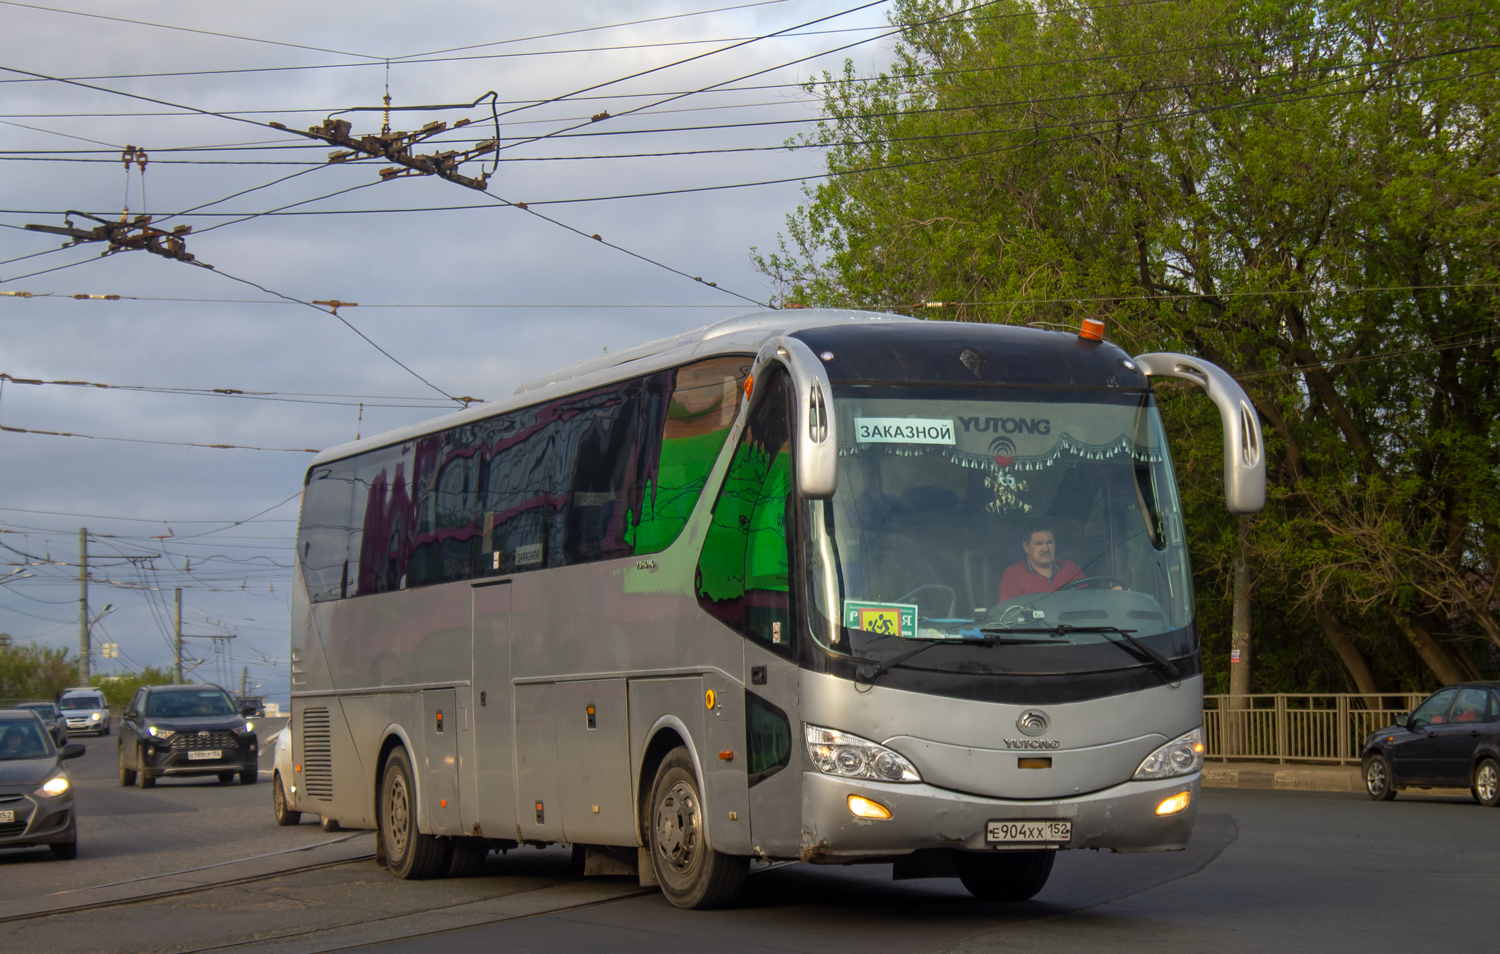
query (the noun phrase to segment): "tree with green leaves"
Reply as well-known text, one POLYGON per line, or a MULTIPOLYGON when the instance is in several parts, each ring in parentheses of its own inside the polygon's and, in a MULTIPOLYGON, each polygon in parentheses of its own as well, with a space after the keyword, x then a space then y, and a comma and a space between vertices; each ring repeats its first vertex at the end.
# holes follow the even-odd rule
POLYGON ((54 700, 63 689, 77 684, 78 672, 76 663, 67 659, 67 650, 14 644, 0 646, 0 699, 20 701, 33 700, 54 700))
POLYGON ((933 317, 1076 327, 1083 317, 1105 320, 1111 337, 1132 351, 1177 350, 1197 353, 1234 373, 1257 401, 1271 453, 1272 496, 1265 513, 1241 526, 1220 505, 1218 420, 1204 403, 1159 386, 1171 423, 1195 552, 1210 687, 1225 686, 1232 561, 1243 556, 1253 580, 1258 691, 1411 690, 1496 672, 1500 661, 1500 229, 1500 15, 1479 0, 1270 3, 1230 0, 1122 0, 1075 6, 1021 1, 901 0, 892 16, 903 38, 888 72, 825 77, 808 88, 822 94, 825 115, 816 132, 789 145, 825 150, 827 175, 808 189, 776 251, 755 257, 785 303, 873 307, 933 317))

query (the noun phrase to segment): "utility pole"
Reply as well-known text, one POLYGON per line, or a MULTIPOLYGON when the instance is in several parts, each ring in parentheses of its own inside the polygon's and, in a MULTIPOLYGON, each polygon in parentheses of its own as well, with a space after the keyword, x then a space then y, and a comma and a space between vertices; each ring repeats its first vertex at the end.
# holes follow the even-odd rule
POLYGON ((241 691, 239 696, 242 700, 247 695, 248 672, 248 667, 242 667, 241 691))
POLYGON ((1249 516, 1242 515, 1238 517, 1237 542, 1232 571, 1232 619, 1230 668, 1230 734, 1235 755, 1248 750, 1249 740, 1244 736, 1248 729, 1252 666, 1253 658, 1251 640, 1251 573, 1249 563, 1249 516))
POLYGON ((86 528, 79 528, 79 591, 80 613, 79 652, 79 676, 81 685, 88 685, 90 676, 90 645, 87 591, 87 559, 86 528))
POLYGON ((174 641, 174 658, 175 662, 174 675, 174 684, 182 684, 183 680, 182 663, 182 590, 179 586, 174 592, 175 608, 174 641))

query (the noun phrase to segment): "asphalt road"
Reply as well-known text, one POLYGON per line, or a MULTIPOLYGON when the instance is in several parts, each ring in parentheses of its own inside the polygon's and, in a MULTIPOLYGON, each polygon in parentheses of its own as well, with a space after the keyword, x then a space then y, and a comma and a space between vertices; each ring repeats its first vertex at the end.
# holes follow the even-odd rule
MULTIPOLYGON (((116 733, 106 736, 73 736, 69 740, 86 746, 85 756, 67 763, 74 786, 79 832, 77 860, 54 863, 48 848, 0 851, 0 918, 18 904, 87 885, 99 885, 219 864, 224 861, 302 847, 331 839, 310 817, 296 827, 279 828, 272 822, 269 749, 262 755, 260 783, 220 785, 215 778, 183 780, 161 779, 152 790, 119 787, 117 773, 116 733)), ((286 720, 256 720, 259 740, 269 740, 286 720)))
POLYGON ((167 781, 152 791, 119 788, 114 778, 114 737, 93 741, 74 773, 80 793, 80 856, 75 862, 55 862, 47 852, 0 852, 0 920, 77 899, 101 898, 99 886, 150 874, 191 891, 0 924, 6 954, 217 950, 299 952, 342 950, 481 952, 740 952, 1095 951, 1354 951, 1494 947, 1494 900, 1500 896, 1500 814, 1462 798, 1413 796, 1378 804, 1356 795, 1207 790, 1194 840, 1186 852, 1154 855, 1062 853, 1048 887, 1032 902, 1015 905, 978 904, 955 881, 891 881, 889 865, 840 868, 788 865, 755 871, 741 905, 719 912, 681 912, 629 879, 573 879, 566 851, 524 849, 490 857, 483 877, 400 883, 360 855, 370 849, 370 835, 326 834, 310 819, 296 828, 277 828, 270 818, 270 786, 167 781), (327 861, 324 866, 276 876, 268 871, 302 865, 306 859, 327 861))

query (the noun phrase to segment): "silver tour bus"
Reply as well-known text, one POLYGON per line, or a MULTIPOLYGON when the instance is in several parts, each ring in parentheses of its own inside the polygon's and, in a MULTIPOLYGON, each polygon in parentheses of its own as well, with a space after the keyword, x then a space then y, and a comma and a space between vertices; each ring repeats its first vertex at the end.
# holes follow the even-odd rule
POLYGON ((292 770, 276 784, 290 807, 352 828, 378 829, 378 859, 404 879, 473 873, 490 850, 571 844, 585 874, 637 874, 681 908, 724 904, 742 884, 752 862, 892 863, 895 878, 956 877, 980 899, 1027 899, 1044 886, 1058 849, 1182 850, 1195 824, 1202 763, 1200 648, 1182 519, 1151 377, 1180 377, 1203 387, 1222 412, 1228 509, 1255 512, 1265 496, 1263 455, 1255 412, 1244 392, 1217 366, 1174 353, 1130 356, 1087 327, 1082 334, 843 311, 787 310, 747 315, 523 383, 513 398, 321 453, 305 475, 292 620, 292 770))

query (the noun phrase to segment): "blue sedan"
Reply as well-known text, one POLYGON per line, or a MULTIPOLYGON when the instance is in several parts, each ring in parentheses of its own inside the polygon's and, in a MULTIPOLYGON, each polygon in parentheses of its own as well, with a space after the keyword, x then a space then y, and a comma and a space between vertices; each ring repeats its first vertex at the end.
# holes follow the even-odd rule
POLYGON ((1377 800, 1390 800, 1400 788, 1468 787, 1476 801, 1487 807, 1500 806, 1500 682, 1475 682, 1446 687, 1429 696, 1408 717, 1369 736, 1362 751, 1362 773, 1368 795, 1377 800))

